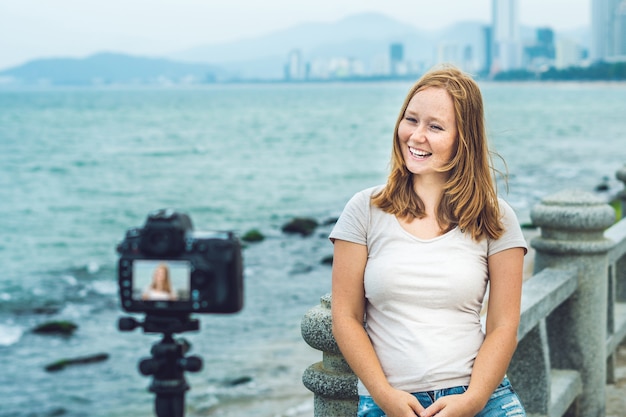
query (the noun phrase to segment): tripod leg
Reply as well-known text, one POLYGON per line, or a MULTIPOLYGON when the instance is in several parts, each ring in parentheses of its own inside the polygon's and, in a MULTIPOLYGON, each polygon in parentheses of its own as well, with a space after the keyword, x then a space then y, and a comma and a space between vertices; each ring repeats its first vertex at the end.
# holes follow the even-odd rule
POLYGON ((184 394, 157 394, 155 400, 155 412, 157 417, 184 417, 184 394))

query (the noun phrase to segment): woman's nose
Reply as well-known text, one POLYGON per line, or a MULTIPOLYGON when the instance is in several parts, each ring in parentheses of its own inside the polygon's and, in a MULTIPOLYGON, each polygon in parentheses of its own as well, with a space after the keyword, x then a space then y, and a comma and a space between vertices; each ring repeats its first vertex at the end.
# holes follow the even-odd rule
POLYGON ((420 125, 416 125, 411 133, 410 138, 414 140, 423 141, 425 138, 424 130, 422 129, 420 125))

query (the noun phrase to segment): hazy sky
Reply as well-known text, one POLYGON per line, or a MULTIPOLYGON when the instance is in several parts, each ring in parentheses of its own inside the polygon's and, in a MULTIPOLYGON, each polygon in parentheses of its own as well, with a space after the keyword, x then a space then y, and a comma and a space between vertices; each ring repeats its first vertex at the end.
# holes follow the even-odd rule
MULTIPOLYGON (((491 0, 312 0, 305 2, 294 0, 0 0, 0 69, 17 65, 34 58, 55 56, 80 57, 103 51, 110 51, 149 55, 159 55, 200 45, 242 39, 289 27, 306 21, 331 22, 352 14, 376 11, 424 29, 438 29, 460 20, 478 20, 486 23, 491 21, 491 0)), ((534 26, 549 26, 557 30, 590 25, 590 0, 519 0, 521 23, 534 26)))

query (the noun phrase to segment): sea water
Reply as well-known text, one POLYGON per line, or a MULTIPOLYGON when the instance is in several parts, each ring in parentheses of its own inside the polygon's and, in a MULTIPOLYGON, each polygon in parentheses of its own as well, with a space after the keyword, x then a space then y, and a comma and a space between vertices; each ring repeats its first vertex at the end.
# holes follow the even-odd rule
MULTIPOLYGON (((197 230, 231 230, 240 235, 258 228, 267 238, 244 248, 245 308, 234 315, 198 315, 201 331, 180 335, 193 344, 191 352, 205 359, 202 372, 185 374, 192 389, 187 393, 187 415, 234 416, 295 416, 312 408, 312 396, 300 383, 303 370, 322 356, 300 338, 300 319, 330 288, 330 268, 320 261, 332 253, 327 220, 337 217, 348 199, 358 190, 386 181, 394 123, 410 82, 379 83, 210 85, 201 87, 76 89, 66 88, 0 90, 0 386, 0 416, 152 416, 154 395, 146 391, 151 379, 138 373, 137 362, 150 354, 150 346, 159 340, 158 335, 117 331, 117 319, 123 315, 118 303, 115 248, 128 228, 141 226, 150 211, 167 206, 189 214, 197 230), (281 226, 296 215, 315 218, 322 224, 312 237, 282 234, 281 226), (69 367, 59 372, 46 372, 43 367, 58 359, 108 352, 109 359, 100 363, 69 367), (69 337, 35 335, 32 330, 37 324, 52 320, 71 320, 80 327, 69 337)), ((500 170, 508 169, 508 188, 499 180, 500 195, 512 204, 521 222, 528 222, 531 208, 545 196, 567 187, 591 191, 608 176, 609 188, 620 188, 613 174, 626 163, 626 85, 609 83, 540 83, 516 84, 482 83, 491 148, 507 162, 494 159, 500 170)))

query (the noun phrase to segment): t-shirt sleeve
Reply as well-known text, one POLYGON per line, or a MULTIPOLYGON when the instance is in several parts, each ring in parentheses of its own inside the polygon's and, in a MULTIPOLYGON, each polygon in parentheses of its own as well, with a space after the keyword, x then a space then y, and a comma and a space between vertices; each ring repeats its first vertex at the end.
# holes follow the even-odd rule
POLYGON ((369 222, 370 208, 371 190, 365 190, 356 194, 349 200, 328 237, 333 243, 337 239, 359 244, 367 245, 367 226, 369 222))
POLYGON ((489 256, 504 250, 517 247, 522 247, 527 254, 528 249, 526 240, 521 229, 518 219, 514 211, 510 205, 499 198, 499 200, 503 226, 504 228, 504 234, 498 239, 489 241, 488 257, 489 256))

